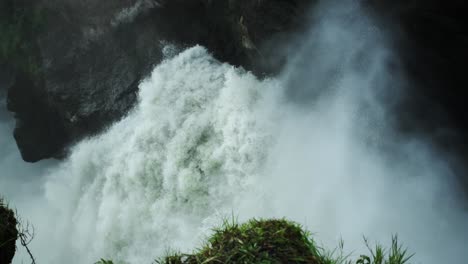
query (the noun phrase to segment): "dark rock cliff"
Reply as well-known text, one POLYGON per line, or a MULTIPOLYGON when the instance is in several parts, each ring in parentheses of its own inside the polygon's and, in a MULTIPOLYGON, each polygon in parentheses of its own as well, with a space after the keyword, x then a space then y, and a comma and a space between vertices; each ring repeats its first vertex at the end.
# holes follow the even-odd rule
POLYGON ((15 64, 16 78, 8 93, 8 109, 15 113, 17 123, 14 135, 24 160, 35 161, 46 158, 61 156, 68 144, 85 136, 98 131, 110 122, 122 116, 134 104, 138 81, 151 69, 151 64, 159 60, 160 54, 157 45, 159 38, 150 18, 144 17, 133 19, 130 14, 124 14, 118 17, 120 11, 132 7, 134 1, 110 1, 106 3, 99 1, 62 1, 39 1, 32 4, 27 1, 15 1, 11 13, 27 14, 39 10, 44 21, 38 31, 27 33, 24 40, 34 49, 28 55, 38 69, 35 73, 15 64))
MULTIPOLYGON (((70 144, 88 135, 99 132, 112 122, 122 117, 135 103, 138 83, 162 58, 161 48, 168 42, 183 47, 198 44, 204 45, 219 59, 251 70, 260 76, 278 71, 285 59, 273 48, 288 41, 291 33, 301 30, 302 18, 309 6, 316 2, 312 0, 158 0, 75 1, 71 0, 36 1, 16 0, 0 0, 0 23, 18 24, 18 20, 23 21, 22 26, 9 31, 20 32, 19 36, 0 34, 3 43, 11 43, 2 47, 7 51, 0 59, 0 68, 8 68, 11 74, 4 83, 9 83, 8 107, 16 116, 17 124, 14 135, 24 160, 35 161, 46 158, 63 156, 70 144)), ((461 0, 448 1, 434 0, 363 0, 373 13, 384 21, 383 25, 394 35, 393 44, 400 51, 402 64, 411 84, 406 101, 402 104, 401 129, 410 133, 422 131, 449 151, 467 153, 468 114, 464 111, 466 94, 464 80, 468 55, 467 4, 461 0)))
POLYGON ((30 25, 16 30, 23 32, 21 41, 28 44, 27 52, 22 52, 22 58, 27 58, 27 67, 13 59, 9 65, 16 69, 15 80, 9 89, 8 98, 8 109, 15 113, 17 123, 14 135, 24 160, 32 162, 51 157, 60 157, 66 153, 66 147, 85 136, 98 132, 113 121, 120 118, 134 105, 139 81, 148 74, 154 64, 162 59, 161 48, 165 42, 174 43, 182 47, 197 44, 205 45, 217 58, 262 74, 274 70, 267 61, 274 55, 273 50, 267 51, 266 42, 298 27, 299 19, 309 1, 302 0, 244 1, 177 0, 169 1, 135 0, 103 1, 82 1, 60 0, 38 2, 2 0, 7 7, 5 13, 14 17, 29 17, 37 12, 40 24, 36 30, 31 30, 39 21, 26 21, 30 25))

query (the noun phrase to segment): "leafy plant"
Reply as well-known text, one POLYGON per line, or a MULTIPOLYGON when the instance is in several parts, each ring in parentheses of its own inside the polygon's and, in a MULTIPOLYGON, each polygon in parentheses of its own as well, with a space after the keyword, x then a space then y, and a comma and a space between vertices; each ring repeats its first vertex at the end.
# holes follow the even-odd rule
POLYGON ((210 237, 205 245, 192 254, 172 254, 156 261, 159 264, 195 264, 218 263, 243 263, 247 264, 282 263, 334 264, 407 264, 412 257, 398 242, 397 236, 392 237, 392 245, 388 253, 382 246, 378 245, 373 249, 369 242, 365 237, 364 241, 370 252, 369 255, 361 255, 355 262, 350 258, 350 254, 344 255, 344 242, 340 241, 339 245, 334 251, 327 251, 318 245, 311 237, 311 233, 305 230, 302 226, 284 219, 260 220, 254 219, 240 226, 235 219, 224 221, 222 226, 213 230, 214 234, 210 237))
POLYGON ((392 236, 392 245, 388 253, 382 246, 378 244, 373 248, 370 245, 368 239, 364 238, 365 243, 370 252, 370 256, 365 255, 361 255, 359 259, 356 262, 356 264, 403 264, 407 263, 415 255, 413 254, 409 255, 407 249, 405 249, 399 244, 397 236, 392 236))

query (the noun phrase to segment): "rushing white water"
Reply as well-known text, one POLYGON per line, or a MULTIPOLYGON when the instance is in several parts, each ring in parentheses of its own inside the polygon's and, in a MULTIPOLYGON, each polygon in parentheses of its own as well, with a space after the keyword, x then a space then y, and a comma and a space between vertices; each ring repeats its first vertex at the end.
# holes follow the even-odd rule
MULTIPOLYGON (((463 254, 468 241, 468 217, 455 200, 452 172, 441 157, 436 155, 429 144, 414 138, 404 138, 392 130, 393 106, 398 97, 401 79, 387 67, 394 54, 385 47, 385 38, 355 5, 342 8, 321 7, 314 19, 314 26, 301 41, 301 47, 289 55, 291 60, 283 74, 275 79, 259 80, 249 73, 217 61, 202 47, 193 47, 163 61, 140 86, 139 103, 127 116, 99 136, 85 140, 74 147, 70 157, 58 165, 51 165, 43 177, 35 177, 36 192, 31 194, 19 189, 12 193, 18 184, 3 185, 6 178, 2 174, 0 189, 36 227, 37 235, 31 246, 40 263, 91 263, 102 257, 132 263, 147 263, 171 249, 190 250, 198 246, 211 227, 222 220, 223 216, 237 215, 241 221, 253 217, 286 217, 303 224, 316 234, 318 240, 333 248, 341 236, 345 241, 346 250, 360 252, 363 235, 387 243, 393 233, 398 233, 402 241, 416 254, 415 263, 463 263, 463 254)), ((25 254, 20 252, 14 263, 28 260, 25 254)), ((0 164, 3 173, 8 168, 14 173, 8 161, 0 164)))

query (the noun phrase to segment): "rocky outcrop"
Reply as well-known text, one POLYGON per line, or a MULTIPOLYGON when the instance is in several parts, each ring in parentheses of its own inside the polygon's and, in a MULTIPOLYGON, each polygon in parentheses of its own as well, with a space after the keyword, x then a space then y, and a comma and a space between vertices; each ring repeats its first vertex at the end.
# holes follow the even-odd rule
POLYGON ((14 135, 24 160, 32 161, 64 155, 64 147, 86 135, 97 132, 110 122, 121 117, 133 104, 136 98, 135 94, 139 80, 150 70, 152 63, 157 62, 161 56, 157 47, 159 39, 150 19, 146 17, 131 20, 130 15, 126 14, 119 16, 119 12, 132 7, 132 1, 113 1, 104 3, 100 1, 67 1, 40 1, 35 3, 16 1, 14 9, 20 10, 12 12, 40 12, 44 22, 39 31, 27 35, 27 40, 34 49, 30 57, 38 67, 38 72, 31 73, 17 66, 16 80, 9 89, 8 98, 8 109, 16 114, 17 123, 14 135))
POLYGON ((13 211, 6 206, 0 197, 0 263, 8 264, 12 262, 16 249, 16 241, 18 237, 17 222, 13 211))
POLYGON ((24 29, 22 41, 29 44, 29 48, 20 55, 28 58, 28 66, 16 65, 16 77, 8 92, 8 109, 15 113, 17 123, 14 135, 24 160, 32 162, 47 158, 64 156, 67 146, 84 137, 98 132, 114 121, 120 118, 134 105, 139 82, 162 57, 162 48, 167 41, 183 47, 198 44, 206 46, 217 58, 262 74, 273 71, 276 67, 270 67, 273 50, 268 48, 268 40, 280 39, 282 34, 295 27, 310 0, 239 1, 183 0, 164 1, 146 0, 88 1, 57 0, 53 1, 23 1, 1 0, 9 3, 10 13, 26 12, 37 15, 39 19, 26 22, 40 24, 39 29, 32 25, 24 29))
MULTIPOLYGON (((283 42, 288 42, 293 31, 300 30, 303 13, 317 1, 307 0, 229 0, 224 1, 206 0, 139 0, 89 1, 55 0, 51 1, 1 0, 0 31, 3 20, 13 17, 10 24, 19 18, 27 18, 12 32, 20 32, 7 47, 9 58, 0 57, 0 64, 10 69, 8 100, 8 108, 15 113, 17 124, 14 135, 24 160, 35 161, 46 158, 64 156, 67 146, 84 137, 100 131, 112 122, 122 117, 135 104, 138 84, 162 58, 162 47, 168 42, 184 47, 200 44, 207 47, 218 59, 251 70, 260 76, 277 71, 286 59, 276 48, 283 42), (20 12, 28 14, 11 16, 20 12)), ((449 131, 468 132, 468 116, 465 111, 464 64, 467 59, 467 5, 465 1, 417 0, 406 1, 363 0, 377 16, 385 19, 386 25, 395 37, 393 43, 401 52, 402 64, 412 85, 408 91, 407 101, 402 106, 407 114, 401 116, 401 130, 406 131, 425 131, 450 150, 454 148, 461 152, 468 149, 467 140, 462 136, 453 136, 449 131)), ((4 39, 12 34, 0 34, 1 43, 10 43, 4 39)))

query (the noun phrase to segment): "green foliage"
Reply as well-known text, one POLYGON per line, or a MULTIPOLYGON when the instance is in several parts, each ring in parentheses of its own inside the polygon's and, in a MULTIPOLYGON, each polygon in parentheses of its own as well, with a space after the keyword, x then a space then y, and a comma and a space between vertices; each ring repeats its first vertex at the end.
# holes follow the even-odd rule
POLYGON ((93 264, 113 264, 113 261, 109 260, 101 259, 101 260, 93 264))
MULTIPOLYGON (((344 244, 342 240, 336 249, 328 251, 317 245, 315 241, 311 238, 311 234, 298 224, 282 219, 259 220, 255 219, 239 225, 235 219, 225 220, 220 228, 213 229, 213 234, 207 240, 205 245, 192 254, 172 253, 160 259, 156 260, 156 264, 220 264, 224 263, 241 264, 269 264, 292 263, 323 264, 408 264, 413 255, 409 255, 406 249, 399 244, 396 235, 392 239, 392 246, 388 251, 380 245, 371 248, 369 241, 364 237, 364 241, 369 251, 369 255, 362 255, 356 260, 352 260, 349 255, 344 255, 344 244)), ((101 259, 97 264, 113 264, 112 261, 101 259)))
POLYGON ((241 225, 237 224, 234 220, 224 222, 221 228, 213 229, 214 233, 203 247, 193 254, 171 254, 155 262, 161 264, 196 264, 219 263, 243 263, 247 264, 288 263, 329 264, 407 264, 412 255, 408 255, 407 250, 402 248, 396 236, 392 238, 392 246, 388 252, 379 244, 372 250, 367 239, 365 241, 371 255, 361 255, 359 259, 354 261, 350 259, 350 255, 343 255, 344 244, 341 240, 339 247, 332 251, 327 251, 317 245, 311 237, 310 233, 297 224, 284 220, 259 220, 255 219, 241 225))
POLYGON ((408 255, 407 249, 405 249, 399 244, 397 236, 392 236, 392 245, 388 253, 382 246, 378 244, 373 249, 370 245, 368 239, 364 238, 365 243, 370 252, 370 256, 365 255, 361 255, 359 259, 356 262, 356 264, 403 264, 407 263, 412 258, 414 254, 408 255))
POLYGON ((207 244, 196 253, 192 254, 175 254, 156 261, 161 264, 190 264, 213 263, 301 263, 321 264, 332 263, 334 261, 324 254, 311 238, 310 234, 297 224, 284 220, 258 220, 254 219, 244 224, 240 225, 233 221, 224 221, 222 227, 214 230, 214 234, 209 238, 207 244))

